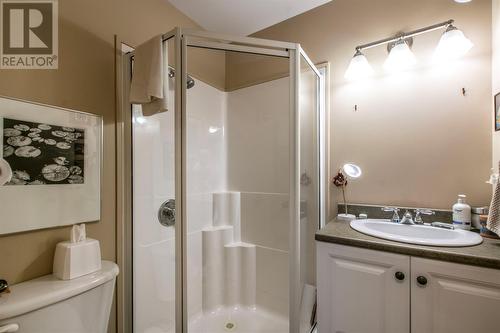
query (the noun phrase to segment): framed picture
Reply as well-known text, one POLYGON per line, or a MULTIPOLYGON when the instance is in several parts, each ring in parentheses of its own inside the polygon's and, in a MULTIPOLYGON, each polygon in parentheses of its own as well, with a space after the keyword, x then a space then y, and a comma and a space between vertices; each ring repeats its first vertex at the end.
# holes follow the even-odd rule
POLYGON ((92 114, 4 97, 0 97, 0 130, 1 140, 0 161, 0 201, 1 205, 0 234, 10 233, 100 220, 101 212, 102 133, 102 117, 92 114))
POLYGON ((500 131, 500 93, 499 93, 495 95, 494 100, 494 115, 495 127, 495 131, 500 131))

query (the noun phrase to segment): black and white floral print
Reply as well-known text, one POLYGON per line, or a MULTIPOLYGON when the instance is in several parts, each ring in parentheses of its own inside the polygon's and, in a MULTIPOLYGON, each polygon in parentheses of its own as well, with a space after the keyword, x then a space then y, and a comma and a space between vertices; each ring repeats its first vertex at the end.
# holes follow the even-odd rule
POLYGON ((3 157, 9 164, 13 172, 13 178, 5 185, 39 185, 62 184, 84 184, 84 129, 65 127, 48 124, 43 124, 12 119, 3 118, 3 157))

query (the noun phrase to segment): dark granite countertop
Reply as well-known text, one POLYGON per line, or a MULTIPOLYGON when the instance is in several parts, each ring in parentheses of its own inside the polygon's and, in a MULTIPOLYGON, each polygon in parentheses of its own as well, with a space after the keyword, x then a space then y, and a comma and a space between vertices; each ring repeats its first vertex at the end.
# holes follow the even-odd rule
POLYGON ((464 247, 440 247, 416 245, 391 241, 366 235, 355 230, 350 227, 349 222, 334 220, 316 233, 315 239, 319 241, 339 244, 376 250, 396 253, 425 258, 478 266, 500 269, 500 240, 496 240, 484 238, 482 243, 476 246, 464 247))

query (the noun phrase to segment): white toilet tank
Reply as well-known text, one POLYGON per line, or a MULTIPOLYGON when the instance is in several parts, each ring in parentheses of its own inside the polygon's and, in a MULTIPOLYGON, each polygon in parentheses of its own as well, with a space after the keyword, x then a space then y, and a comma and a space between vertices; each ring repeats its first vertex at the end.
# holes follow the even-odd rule
POLYGON ((14 285, 10 287, 10 293, 0 295, 0 333, 14 332, 23 333, 106 333, 113 297, 116 277, 119 271, 118 267, 114 262, 102 261, 102 267, 99 271, 71 280, 60 280, 51 275, 44 276, 39 278, 14 285))

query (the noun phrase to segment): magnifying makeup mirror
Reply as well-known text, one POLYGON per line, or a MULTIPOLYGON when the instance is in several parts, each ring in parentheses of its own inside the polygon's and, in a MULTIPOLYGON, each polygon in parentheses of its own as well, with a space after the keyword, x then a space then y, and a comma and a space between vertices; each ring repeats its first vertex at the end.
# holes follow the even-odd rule
POLYGON ((348 210, 345 191, 346 193, 347 180, 355 180, 361 177, 362 173, 361 169, 358 165, 351 163, 346 163, 340 168, 338 173, 336 177, 335 177, 333 181, 336 186, 342 188, 343 199, 344 209, 344 214, 337 214, 337 219, 349 221, 357 218, 352 214, 348 214, 348 210))
POLYGON ((362 174, 362 171, 360 167, 352 163, 347 163, 343 165, 342 169, 343 173, 351 179, 355 179, 359 178, 362 174))

